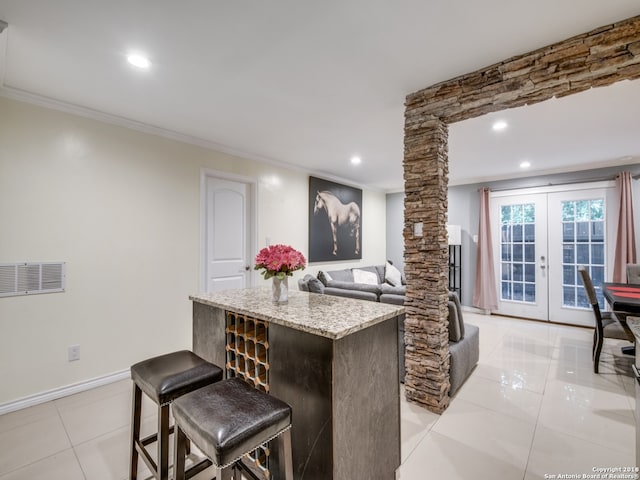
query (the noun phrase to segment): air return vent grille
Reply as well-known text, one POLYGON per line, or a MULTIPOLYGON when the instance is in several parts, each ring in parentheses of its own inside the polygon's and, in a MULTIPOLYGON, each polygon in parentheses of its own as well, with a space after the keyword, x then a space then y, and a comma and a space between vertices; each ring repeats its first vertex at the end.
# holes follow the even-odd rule
POLYGON ((0 263, 0 297, 60 292, 65 290, 65 262, 47 262, 45 263, 0 263))

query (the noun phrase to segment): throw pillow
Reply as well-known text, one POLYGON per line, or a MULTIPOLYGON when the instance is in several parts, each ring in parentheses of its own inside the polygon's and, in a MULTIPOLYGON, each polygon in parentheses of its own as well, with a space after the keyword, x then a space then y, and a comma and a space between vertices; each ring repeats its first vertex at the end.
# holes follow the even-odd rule
POLYGON ((317 278, 326 286, 328 285, 329 281, 333 280, 332 279, 330 275, 326 272, 322 271, 319 271, 317 275, 317 278))
POLYGON ((314 277, 311 277, 308 282, 308 284, 309 292, 316 293, 324 293, 324 289, 325 287, 322 282, 318 279, 314 277))
POLYGON ((393 286, 397 287, 402 285, 402 275, 400 271, 388 261, 387 261, 385 265, 385 281, 393 286))
POLYGON ((459 342, 462 338, 462 333, 460 329, 460 322, 458 316, 458 312, 455 304, 453 301, 449 301, 448 304, 449 316, 448 320, 449 332, 449 340, 452 342, 459 342))
POLYGON ((362 270, 358 269, 352 269, 353 274, 355 283, 360 283, 372 285, 378 285, 378 277, 376 273, 362 270))

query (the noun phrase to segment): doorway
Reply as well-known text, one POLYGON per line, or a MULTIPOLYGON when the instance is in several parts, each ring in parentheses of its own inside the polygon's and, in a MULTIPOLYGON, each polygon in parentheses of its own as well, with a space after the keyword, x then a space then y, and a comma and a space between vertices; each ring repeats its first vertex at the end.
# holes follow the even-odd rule
POLYGON ((491 215, 498 298, 498 313, 525 318, 588 326, 593 325, 593 315, 577 270, 580 264, 588 267, 603 309, 604 305, 601 285, 611 274, 616 216, 615 188, 613 181, 571 185, 515 191, 494 192, 491 196, 491 215))
POLYGON ((202 244, 201 248, 202 268, 201 291, 212 292, 230 289, 238 289, 250 287, 253 283, 252 262, 252 253, 255 249, 255 182, 247 178, 209 171, 202 171, 201 178, 202 244))

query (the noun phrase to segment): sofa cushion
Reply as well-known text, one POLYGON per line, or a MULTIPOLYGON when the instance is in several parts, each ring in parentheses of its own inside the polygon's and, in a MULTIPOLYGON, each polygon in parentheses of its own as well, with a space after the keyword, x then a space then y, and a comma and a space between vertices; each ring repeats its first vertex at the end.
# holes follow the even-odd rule
POLYGON ((405 296, 403 295, 389 294, 381 294, 379 299, 380 303, 399 305, 404 305, 405 296))
POLYGON ((381 292, 382 294, 405 295, 406 293, 406 286, 401 285, 397 286, 394 286, 387 283, 383 283, 381 286, 381 292))
POLYGON ((299 279, 298 280, 298 289, 301 291, 309 291, 308 282, 311 278, 315 278, 311 275, 307 273, 303 278, 299 279))
POLYGON ((379 280, 378 276, 376 273, 360 269, 352 269, 353 277, 355 283, 365 284, 372 285, 379 285, 379 280))
POLYGON ((377 285, 375 285, 351 282, 345 282, 333 280, 328 283, 326 287, 330 287, 333 289, 337 289, 359 291, 375 293, 376 295, 380 293, 380 287, 377 285))
POLYGON ((370 301, 377 302, 378 300, 378 294, 373 292, 366 291, 362 291, 351 289, 338 288, 330 287, 325 287, 324 293, 330 295, 350 298, 370 301))
POLYGON ((385 281, 391 285, 397 287, 402 285, 402 273, 397 268, 387 261, 385 265, 385 281))
POLYGON ((343 269, 327 272, 330 276, 329 281, 333 280, 345 282, 353 282, 354 280, 353 275, 351 269, 343 269))
POLYGON ((459 342, 462 338, 460 327, 460 321, 458 317, 458 312, 455 305, 453 301, 448 301, 448 308, 449 314, 448 319, 449 329, 448 327, 449 334, 449 338, 450 342, 459 342))

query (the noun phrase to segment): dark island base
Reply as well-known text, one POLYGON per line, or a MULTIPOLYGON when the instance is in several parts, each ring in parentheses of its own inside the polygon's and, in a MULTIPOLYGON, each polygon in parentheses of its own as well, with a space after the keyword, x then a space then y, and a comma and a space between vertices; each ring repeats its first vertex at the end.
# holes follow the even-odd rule
MULTIPOLYGON (((272 323, 269 326, 269 392, 290 404, 293 410, 293 424, 292 433, 294 476, 295 480, 358 479, 395 479, 395 470, 400 466, 400 399, 398 371, 397 317, 335 340, 272 323)), ((222 309, 194 303, 193 346, 195 353, 219 365, 225 365, 225 313, 222 309)), ((277 452, 273 451, 271 472, 276 472, 277 452)), ((274 441, 272 448, 278 448, 274 441)))

